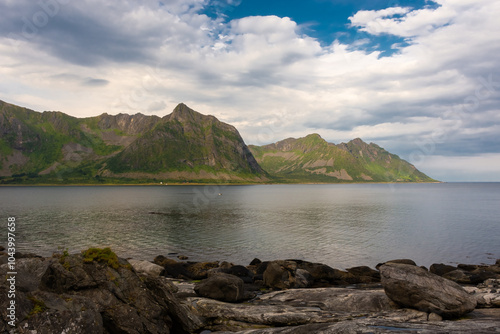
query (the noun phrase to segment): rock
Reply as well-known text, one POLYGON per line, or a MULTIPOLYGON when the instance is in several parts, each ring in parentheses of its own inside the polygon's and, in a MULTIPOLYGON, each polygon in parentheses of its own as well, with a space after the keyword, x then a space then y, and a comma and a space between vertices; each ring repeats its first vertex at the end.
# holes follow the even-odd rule
POLYGON ((295 288, 305 288, 309 287, 313 284, 314 280, 311 274, 307 271, 303 269, 297 269, 295 273, 295 288))
POLYGON ((243 266, 240 265, 230 266, 229 268, 224 270, 225 273, 236 276, 240 278, 245 282, 243 283, 252 283, 254 275, 250 270, 243 266))
POLYGON ((286 289, 293 288, 295 284, 295 277, 296 263, 292 261, 273 261, 268 264, 265 271, 263 275, 264 284, 268 287, 276 289, 286 289))
MULTIPOLYGON (((128 261, 118 258, 110 249, 94 249, 83 254, 66 255, 50 259, 28 258, 19 259, 16 263, 18 267, 19 288, 16 292, 16 309, 17 325, 14 330, 17 333, 169 333, 191 333, 197 331, 202 322, 185 307, 181 305, 178 299, 173 295, 171 287, 164 277, 145 276, 139 277, 128 261)), ((7 286, 5 281, 0 281, 0 303, 6 306, 7 286)), ((0 332, 6 332, 7 327, 3 317, 0 321, 0 332)))
POLYGON ((378 269, 383 265, 389 263, 395 263, 406 264, 416 266, 416 264, 413 260, 409 259, 393 259, 395 260, 385 261, 387 262, 377 264, 376 269, 378 269))
POLYGON ((295 289, 273 292, 259 296, 253 303, 260 305, 283 305, 297 307, 319 307, 321 310, 333 312, 357 312, 361 313, 366 312, 378 312, 395 310, 399 307, 389 299, 382 289, 364 290, 360 289, 338 288, 327 288, 303 289, 295 289))
POLYGON ((431 273, 421 268, 411 265, 396 263, 388 263, 380 267, 382 284, 387 295, 391 300, 404 307, 408 307, 430 313, 435 313, 445 318, 455 318, 460 317, 472 311, 476 306, 476 300, 469 295, 461 286, 456 283, 431 273))
MULTIPOLYGON (((157 264, 161 263, 163 265, 164 269, 164 275, 170 277, 182 279, 193 279, 192 274, 192 273, 188 271, 186 267, 186 263, 178 262, 174 260, 165 258, 154 262, 157 264)), ((158 257, 154 259, 158 259, 158 257)))
POLYGON ((379 271, 370 268, 366 266, 359 266, 357 267, 347 268, 347 272, 355 276, 355 279, 356 283, 375 283, 380 282, 380 275, 379 271))
POLYGON ((219 273, 201 281, 195 285, 194 289, 197 295, 208 298, 233 303, 243 301, 248 297, 245 293, 243 280, 233 275, 219 273))
POLYGON ((356 283, 356 277, 351 273, 332 268, 326 265, 318 263, 313 263, 305 261, 297 261, 297 268, 306 270, 312 275, 314 282, 321 287, 321 283, 326 283, 329 285, 347 285, 356 283))
POLYGON ((449 272, 443 275, 443 277, 458 283, 461 284, 473 284, 475 285, 481 283, 490 278, 495 278, 499 276, 499 275, 486 269, 482 267, 478 267, 474 269, 469 265, 470 272, 463 269, 458 269, 449 272))
POLYGON ((474 297, 476 298, 477 304, 477 308, 500 308, 500 279, 487 279, 484 283, 480 284, 476 287, 464 287, 465 290, 474 297))
POLYGON ((250 263, 251 266, 256 266, 262 263, 262 261, 260 259, 256 258, 254 258, 250 263))
POLYGON ((208 271, 212 269, 220 267, 218 262, 193 262, 187 264, 186 269, 190 278, 194 280, 199 280, 206 279, 208 276, 208 271))
POLYGON ((497 266, 500 266, 500 259, 497 259, 495 263, 497 266))
MULTIPOLYGON (((16 260, 16 289, 25 292, 29 292, 37 290, 39 286, 41 278, 51 263, 57 261, 56 259, 47 259, 34 257, 32 258, 21 258, 16 260)), ((2 265, 0 268, 0 277, 6 277, 8 271, 8 265, 2 265)))
POLYGON ((32 304, 30 315, 22 322, 22 326, 16 327, 16 333, 24 334, 41 333, 103 333, 104 327, 103 321, 96 304, 89 298, 79 296, 64 294, 60 295, 41 291, 30 293, 28 297, 32 304))
POLYGON ((441 263, 439 264, 432 264, 429 269, 430 272, 435 274, 439 276, 442 276, 447 273, 453 271, 457 269, 458 268, 450 265, 446 265, 441 263))
POLYGON ((176 257, 180 260, 187 260, 190 258, 184 255, 179 255, 176 257))
POLYGON ((139 260, 129 259, 128 261, 132 266, 136 272, 156 277, 160 276, 164 271, 163 267, 148 261, 143 261, 139 260))

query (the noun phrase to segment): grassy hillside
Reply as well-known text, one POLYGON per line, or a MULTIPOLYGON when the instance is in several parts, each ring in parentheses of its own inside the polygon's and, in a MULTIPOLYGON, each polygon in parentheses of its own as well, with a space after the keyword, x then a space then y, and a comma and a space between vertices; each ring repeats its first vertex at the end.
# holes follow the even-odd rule
POLYGON ((412 165, 387 151, 375 144, 368 144, 359 139, 353 140, 346 144, 335 145, 327 142, 317 134, 312 134, 298 139, 291 138, 272 144, 264 146, 250 146, 251 150, 259 163, 271 176, 281 181, 304 182, 365 182, 369 181, 382 182, 430 182, 434 180, 419 171, 412 165))

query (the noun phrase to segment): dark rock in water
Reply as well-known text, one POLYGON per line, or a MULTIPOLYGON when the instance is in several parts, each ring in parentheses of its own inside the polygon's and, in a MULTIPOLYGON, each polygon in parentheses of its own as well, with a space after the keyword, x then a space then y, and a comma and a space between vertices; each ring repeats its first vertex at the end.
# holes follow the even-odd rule
POLYGON ((194 288, 197 295, 208 298, 233 303, 243 301, 249 297, 245 293, 244 284, 243 280, 233 275, 219 273, 197 283, 194 288))
POLYGON ((416 264, 413 260, 409 259, 394 259, 396 260, 385 261, 387 262, 377 264, 376 267, 376 269, 378 269, 383 265, 389 263, 395 263, 406 264, 416 266, 416 264))
POLYGON ((265 271, 263 275, 264 283, 268 287, 276 289, 287 289, 295 287, 296 280, 295 279, 295 272, 297 268, 297 264, 292 261, 273 261, 268 264, 265 271))
POLYGON ((250 270, 243 266, 239 265, 234 265, 236 266, 232 266, 224 271, 225 273, 236 276, 240 278, 246 283, 252 283, 254 275, 250 270))
POLYGON ((359 266, 357 267, 347 268, 347 272, 355 276, 356 278, 356 283, 373 283, 380 282, 380 275, 379 271, 370 268, 366 266, 359 266))
POLYGON ((479 265, 463 264, 458 264, 457 268, 466 271, 471 272, 481 267, 479 265))
POLYGON ((500 266, 500 259, 497 259, 495 264, 499 266, 500 266))
POLYGON ((180 260, 187 260, 190 258, 184 255, 179 255, 176 257, 180 260))
POLYGON ((435 274, 439 276, 442 276, 447 273, 453 271, 457 269, 456 267, 450 265, 446 265, 441 263, 439 264, 432 264, 429 269, 430 272, 435 274))
POLYGON ((319 263, 314 263, 303 261, 297 262, 297 267, 300 269, 304 269, 310 273, 315 283, 326 283, 329 285, 346 285, 353 284, 357 282, 356 277, 351 273, 332 268, 326 265, 319 263))
POLYGON ((219 263, 217 262, 193 262, 187 264, 186 269, 189 274, 188 274, 191 279, 198 280, 206 279, 208 276, 208 271, 219 267, 219 263))
POLYGON ((484 269, 479 267, 471 271, 467 271, 462 269, 458 269, 449 272, 443 275, 443 277, 458 283, 461 284, 478 284, 483 282, 488 279, 498 277, 498 274, 484 269))
POLYGON ((456 318, 464 315, 472 311, 476 306, 476 300, 465 291, 461 286, 456 283, 431 273, 421 268, 411 265, 396 263, 388 263, 380 267, 382 284, 387 295, 391 300, 404 307, 408 307, 430 313, 435 313, 445 318, 456 318))
POLYGON ((254 266, 256 266, 262 263, 262 261, 260 259, 256 258, 254 258, 250 263, 249 265, 254 266))

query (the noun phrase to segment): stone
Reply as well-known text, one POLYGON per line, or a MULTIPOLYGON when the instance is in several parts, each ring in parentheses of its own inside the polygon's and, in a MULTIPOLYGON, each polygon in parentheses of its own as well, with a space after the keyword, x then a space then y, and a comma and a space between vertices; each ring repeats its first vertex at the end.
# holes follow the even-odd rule
POLYGON ((189 277, 190 278, 194 280, 199 280, 206 279, 208 276, 208 271, 219 267, 219 263, 217 262, 191 262, 193 263, 188 263, 185 267, 189 277))
POLYGON ((489 279, 484 282, 476 287, 464 287, 464 289, 476 299, 477 303, 477 308, 500 308, 500 279, 489 279))
POLYGON ((354 284, 357 282, 356 277, 352 274, 348 272, 332 268, 324 264, 318 263, 313 263, 305 261, 297 261, 297 268, 306 270, 310 273, 313 278, 314 282, 321 286, 321 283, 326 283, 329 285, 345 285, 354 284))
POLYGON ((219 273, 201 281, 195 285, 194 289, 197 295, 203 297, 221 301, 235 303, 245 300, 248 296, 245 294, 244 283, 242 279, 233 275, 223 273, 219 273))
POLYGON ((271 261, 267 266, 265 271, 263 275, 264 284, 268 287, 275 289, 287 289, 295 287, 295 273, 297 266, 295 262, 291 261, 271 261))
POLYGON ((411 265, 396 263, 388 263, 380 267, 382 285, 388 297, 396 303, 402 306, 411 308, 430 313, 435 313, 445 318, 451 319, 460 317, 470 312, 475 308, 477 303, 475 299, 468 294, 461 286, 456 283, 429 272, 421 268, 411 265))
POLYGON ((292 307, 319 307, 321 310, 333 312, 351 312, 355 313, 372 312, 379 312, 395 310, 399 307, 388 298, 383 289, 353 289, 345 288, 330 287, 326 288, 302 289, 294 289, 272 292, 260 296, 252 302, 259 305, 284 305, 292 307))
POLYGON ((347 272, 355 276, 355 279, 356 283, 375 283, 380 282, 380 275, 379 271, 373 269, 368 267, 369 266, 357 266, 359 267, 355 267, 349 268, 348 267, 347 272))
POLYGON ((439 276, 442 276, 447 273, 453 271, 457 269, 458 268, 450 265, 446 265, 441 263, 439 264, 432 264, 429 269, 430 272, 435 274, 439 276))
POLYGON ((482 267, 478 267, 469 271, 462 269, 458 269, 449 272, 443 275, 443 277, 451 280, 460 284, 472 284, 476 285, 485 281, 490 278, 495 278, 499 276, 499 275, 482 267))
POLYGON ((253 281, 254 274, 247 268, 243 266, 239 265, 234 265, 224 270, 225 273, 236 276, 240 278, 245 282, 243 283, 252 283, 253 281))
POLYGON ((385 261, 387 262, 377 264, 376 269, 378 269, 383 265, 389 263, 395 263, 406 264, 416 266, 416 264, 413 260, 409 259, 393 259, 395 260, 385 261))
POLYGON ((256 266, 262 263, 262 261, 260 259, 256 258, 254 258, 250 263, 251 266, 256 266))
MULTIPOLYGON (((28 277, 31 270, 31 277, 19 281, 19 288, 16 292, 16 309, 17 325, 13 330, 17 333, 106 333, 195 333, 202 323, 189 309, 182 305, 172 292, 174 288, 162 277, 146 275, 139 277, 137 273, 125 259, 118 258, 114 253, 100 252, 105 250, 96 250, 91 256, 79 254, 67 255, 47 259, 31 258, 18 259, 19 271, 28 277)), ((7 285, 5 281, 0 281, 0 302, 3 306, 7 301, 7 285)), ((6 322, 0 316, 0 332, 7 332, 6 322)))
POLYGON ((294 288, 306 288, 312 286, 314 280, 311 274, 307 271, 303 269, 296 269, 295 276, 295 283, 294 288))
POLYGON ((164 271, 163 267, 148 261, 145 261, 130 259, 127 261, 131 264, 135 271, 139 273, 156 277, 160 276, 164 271))

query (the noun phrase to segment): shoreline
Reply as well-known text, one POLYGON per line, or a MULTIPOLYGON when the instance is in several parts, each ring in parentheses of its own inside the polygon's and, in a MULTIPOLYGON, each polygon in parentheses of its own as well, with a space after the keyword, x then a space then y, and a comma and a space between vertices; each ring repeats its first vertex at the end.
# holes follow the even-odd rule
MULTIPOLYGON (((9 272, 9 263, 0 264, 0 274, 6 278, 0 281, 0 290, 15 292, 15 307, 5 316, 0 317, 0 331, 14 330, 26 334, 35 331, 51 333, 106 333, 119 332, 128 333, 130 328, 135 328, 134 333, 173 333, 184 334, 207 333, 269 334, 298 333, 399 333, 409 331, 421 333, 494 333, 500 320, 500 259, 490 266, 462 264, 455 267, 436 264, 428 270, 417 266, 411 259, 400 259, 381 263, 374 269, 364 266, 349 268, 345 272, 322 264, 298 260, 253 261, 246 266, 224 262, 193 262, 180 254, 177 261, 158 254, 153 261, 120 258, 108 248, 91 248, 72 255, 61 249, 50 257, 40 257, 36 254, 18 253, 14 261, 16 273, 9 272), (459 284, 454 281, 464 280, 464 275, 476 281, 469 284, 459 284), (408 295, 413 296, 411 301, 405 301, 408 295)), ((0 259, 3 263, 8 255, 0 248, 0 259)))
POLYGON ((160 187, 169 186, 230 186, 263 185, 330 185, 367 184, 435 184, 458 183, 500 183, 500 182, 478 182, 474 181, 452 182, 436 181, 438 182, 345 182, 323 183, 318 183, 314 182, 310 183, 268 183, 270 182, 262 183, 200 183, 194 182, 172 183, 165 184, 151 183, 146 183, 140 184, 134 183, 114 184, 116 183, 102 184, 87 184, 83 183, 67 184, 0 184, 0 187, 63 187, 78 186, 76 187, 94 186, 98 187, 103 186, 156 186, 160 187))

